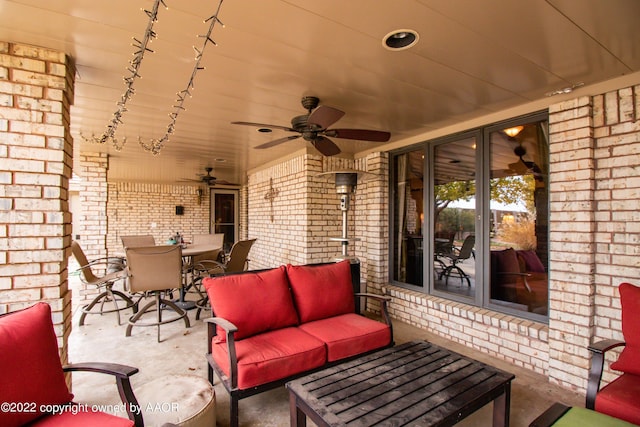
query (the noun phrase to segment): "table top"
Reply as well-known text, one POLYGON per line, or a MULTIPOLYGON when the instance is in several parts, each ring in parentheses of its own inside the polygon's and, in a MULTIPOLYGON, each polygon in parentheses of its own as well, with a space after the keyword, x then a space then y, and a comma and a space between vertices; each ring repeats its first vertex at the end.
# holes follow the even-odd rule
POLYGON ((397 426, 412 425, 452 425, 503 394, 510 391, 510 383, 514 375, 425 341, 414 341, 377 352, 303 377, 288 383, 287 388, 301 400, 328 426, 371 426, 376 424, 397 426))
POLYGON ((190 244, 183 248, 182 249, 182 256, 192 256, 223 249, 213 244, 190 244))

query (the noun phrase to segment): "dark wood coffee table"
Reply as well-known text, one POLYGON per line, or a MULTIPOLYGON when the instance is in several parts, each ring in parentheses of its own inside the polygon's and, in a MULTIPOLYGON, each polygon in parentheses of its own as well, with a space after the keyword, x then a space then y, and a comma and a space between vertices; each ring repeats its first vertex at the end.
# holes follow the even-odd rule
POLYGON ((287 383, 290 395, 291 426, 305 426, 307 416, 318 426, 416 426, 448 426, 453 425, 493 400, 493 426, 509 426, 511 381, 516 377, 506 372, 425 341, 414 341, 380 351, 334 366, 287 383))

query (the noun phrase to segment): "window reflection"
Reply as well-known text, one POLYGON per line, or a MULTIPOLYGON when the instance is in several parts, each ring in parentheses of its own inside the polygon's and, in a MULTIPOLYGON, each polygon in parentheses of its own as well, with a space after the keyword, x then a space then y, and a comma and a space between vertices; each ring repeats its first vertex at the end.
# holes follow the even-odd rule
POLYGON ((548 250, 548 153, 547 121, 521 125, 518 132, 495 131, 490 134, 491 164, 490 196, 491 210, 490 253, 490 297, 493 303, 518 310, 547 315, 548 307, 548 278, 547 274, 548 250))
POLYGON ((434 216, 433 220, 434 258, 434 287, 439 290, 474 297, 476 290, 475 239, 476 197, 476 154, 477 140, 472 137, 436 145, 434 152, 434 216))
POLYGON ((424 190, 423 185, 424 155, 422 150, 418 150, 396 156, 394 166, 395 174, 394 205, 395 209, 394 218, 394 258, 393 262, 394 268, 394 279, 401 282, 423 287, 423 256, 424 252, 423 239, 424 219, 423 204, 424 190))

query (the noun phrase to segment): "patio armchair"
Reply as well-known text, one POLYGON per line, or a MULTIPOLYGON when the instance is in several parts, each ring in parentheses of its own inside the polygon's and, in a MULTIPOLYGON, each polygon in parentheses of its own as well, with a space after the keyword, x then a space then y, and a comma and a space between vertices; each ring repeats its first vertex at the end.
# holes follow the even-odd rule
MULTIPOLYGON (((201 282, 203 278, 244 271, 248 268, 248 256, 252 246, 257 239, 240 240, 233 245, 226 262, 222 263, 216 260, 202 260, 194 264, 193 273, 196 281, 201 282)), ((196 315, 196 319, 199 320, 202 310, 210 308, 208 294, 195 303, 197 308, 196 315)))
POLYGON ((100 258, 89 261, 78 242, 72 240, 71 245, 72 254, 79 265, 80 278, 83 283, 87 285, 94 286, 102 290, 90 303, 82 307, 82 313, 79 320, 79 326, 84 325, 87 314, 97 314, 116 313, 118 324, 121 325, 120 311, 131 308, 134 315, 138 309, 137 302, 135 302, 126 294, 118 290, 114 290, 113 286, 116 281, 126 279, 126 271, 124 271, 124 262, 122 258, 112 257, 100 258), (101 266, 107 273, 102 276, 97 276, 92 269, 101 266), (114 309, 105 309, 106 302, 112 302, 114 309), (101 304, 99 311, 92 310, 97 304, 101 304), (124 306, 118 306, 118 299, 122 300, 124 306))
POLYGON ((222 250, 224 241, 224 233, 216 233, 214 234, 197 234, 193 236, 193 245, 212 245, 220 249, 219 250, 208 252, 194 256, 192 261, 194 265, 200 261, 209 260, 214 260, 218 261, 218 258, 222 250))
POLYGON ((120 427, 143 426, 143 417, 140 411, 138 402, 130 383, 130 377, 138 372, 138 368, 112 363, 84 363, 62 366, 58 351, 58 343, 51 315, 51 307, 46 303, 41 302, 27 308, 0 316, 0 365, 3 369, 2 381, 0 381, 0 395, 4 403, 0 415, 0 425, 9 427, 27 425, 34 427, 45 425, 49 427, 56 426, 107 426, 120 427), (65 372, 84 371, 113 375, 115 380, 123 408, 126 408, 128 418, 95 411, 92 405, 78 405, 72 401, 74 397, 69 391, 66 383, 65 372))
POLYGON ((465 239, 458 253, 453 252, 442 254, 442 257, 449 259, 451 265, 447 265, 439 274, 439 281, 444 277, 446 278, 446 282, 448 285, 448 280, 451 274, 453 273, 461 279, 461 285, 465 279, 470 287, 471 285, 469 275, 457 265, 462 261, 471 258, 473 254, 473 250, 475 243, 475 235, 468 235, 465 239))
POLYGON ((192 256, 184 265, 183 269, 185 273, 185 291, 189 290, 196 293, 200 299, 204 298, 205 294, 200 288, 201 281, 197 274, 194 274, 194 266, 198 264, 202 261, 208 262, 209 260, 218 262, 222 261, 224 253, 223 254, 224 234, 222 233, 218 233, 214 234, 197 234, 193 236, 192 246, 205 245, 209 245, 218 249, 192 256), (188 284, 186 279, 190 274, 191 280, 188 284))
POLYGON ((183 282, 182 251, 180 245, 137 247, 126 247, 127 270, 131 292, 142 292, 148 295, 152 294, 154 299, 143 307, 133 316, 129 319, 125 335, 130 337, 133 326, 157 326, 157 341, 160 342, 160 325, 177 321, 183 318, 186 328, 191 327, 187 312, 170 300, 163 297, 163 295, 181 287, 183 282), (155 307, 156 321, 139 321, 142 316, 155 307), (177 315, 163 320, 163 311, 172 310, 177 315))
POLYGON ((619 288, 622 310, 622 330, 625 341, 608 339, 596 342, 587 347, 591 354, 591 364, 588 381, 585 407, 627 421, 634 424, 640 425, 640 401, 638 397, 640 393, 640 318, 638 314, 640 310, 640 288, 629 283, 622 283, 619 288), (606 354, 609 350, 623 346, 622 352, 616 361, 609 366, 613 370, 620 371, 621 375, 602 388, 600 386, 606 354))

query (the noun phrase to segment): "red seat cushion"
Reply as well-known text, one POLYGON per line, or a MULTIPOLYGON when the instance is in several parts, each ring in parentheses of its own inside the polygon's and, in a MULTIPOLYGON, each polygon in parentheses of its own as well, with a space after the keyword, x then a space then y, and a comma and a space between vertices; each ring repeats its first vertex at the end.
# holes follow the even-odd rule
POLYGON ((640 315, 640 288, 629 283, 622 283, 619 287, 620 298, 622 309, 622 330, 626 344, 617 361, 611 364, 611 369, 620 371, 636 375, 640 375, 640 315))
MULTIPOLYGON (((291 327, 263 333, 235 342, 236 352, 238 363, 238 389, 246 389, 280 379, 321 366, 326 362, 326 350, 323 342, 295 327, 291 327)), ((213 343, 212 348, 212 356, 214 360, 227 376, 229 376, 229 365, 227 343, 213 343)))
POLYGON ((390 328, 385 324, 354 313, 350 313, 303 324, 298 327, 326 343, 327 347, 327 358, 329 362, 335 361, 386 346, 391 342, 390 328))
POLYGON ((50 305, 44 303, 38 303, 33 306, 23 310, 0 316, 0 367, 2 367, 2 378, 0 382, 0 401, 5 402, 28 403, 33 405, 34 412, 22 411, 12 412, 0 411, 0 425, 6 427, 22 425, 42 415, 39 410, 41 404, 63 404, 71 401, 73 397, 67 387, 59 356, 57 339, 52 322, 50 305))
POLYGON ((595 410, 602 413, 624 420, 640 426, 640 401, 637 396, 640 396, 640 376, 625 373, 599 391, 596 397, 595 404, 595 410))
MULTIPOLYGON (((207 278, 202 281, 207 293, 215 316, 224 318, 234 324, 239 329, 235 334, 235 339, 240 340, 267 331, 296 325, 298 321, 284 267, 276 268, 258 273, 246 272, 242 274, 207 278)), ((224 332, 218 328, 217 342, 224 342, 224 332)))
POLYGON ((134 422, 129 419, 101 412, 95 412, 91 410, 91 406, 89 406, 86 411, 78 412, 74 413, 70 411, 54 415, 41 418, 29 425, 29 427, 85 427, 89 426, 94 427, 130 427, 134 426, 134 422))
POLYGON ((355 311, 353 289, 351 277, 351 269, 349 259, 337 263, 299 266, 287 265, 287 274, 292 290, 299 317, 301 323, 309 322, 355 311))

